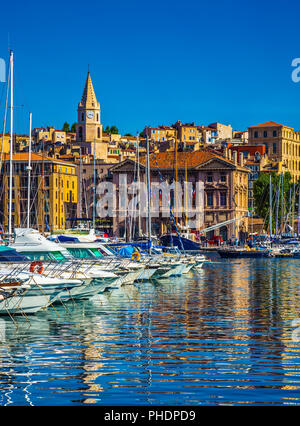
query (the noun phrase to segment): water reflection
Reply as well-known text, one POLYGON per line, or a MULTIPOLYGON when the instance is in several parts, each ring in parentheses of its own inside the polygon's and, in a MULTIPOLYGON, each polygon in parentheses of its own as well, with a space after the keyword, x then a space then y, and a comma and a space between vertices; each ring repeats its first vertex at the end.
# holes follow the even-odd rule
POLYGON ((240 261, 208 265, 201 271, 179 279, 155 283, 150 282, 137 285, 129 285, 86 301, 61 305, 28 318, 22 317, 13 322, 10 318, 0 318, 0 405, 82 405, 211 404, 299 404, 300 368, 300 342, 295 338, 297 330, 292 321, 300 317, 298 274, 300 261, 283 259, 245 259, 240 261))

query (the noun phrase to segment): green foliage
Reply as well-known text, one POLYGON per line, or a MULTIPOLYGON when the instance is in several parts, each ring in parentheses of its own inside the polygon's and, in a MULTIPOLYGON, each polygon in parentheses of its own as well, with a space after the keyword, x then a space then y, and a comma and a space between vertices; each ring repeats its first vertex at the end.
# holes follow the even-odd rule
MULTIPOLYGON (((289 199, 290 189, 293 189, 293 185, 289 171, 283 174, 283 189, 280 180, 280 176, 274 172, 271 173, 272 191, 272 227, 275 231, 277 211, 280 219, 282 211, 283 218, 287 214, 289 207, 289 199), (278 193, 279 189, 280 184, 280 193, 278 193), (283 197, 283 203, 281 202, 283 197), (278 196, 279 198, 279 204, 278 201, 278 196)), ((254 183, 253 190, 255 213, 265 219, 265 227, 267 230, 269 226, 270 208, 270 175, 266 173, 261 173, 258 178, 254 183)))
POLYGON ((71 127, 71 131, 72 133, 76 133, 76 124, 78 123, 73 123, 71 127))
POLYGON ((112 134, 118 134, 119 132, 118 128, 117 127, 113 125, 114 126, 109 127, 111 126, 106 126, 106 128, 104 130, 105 133, 112 134))
POLYGON ((65 122, 63 126, 62 130, 66 132, 70 132, 70 128, 69 123, 65 122))
POLYGON ((110 130, 111 134, 118 134, 119 132, 118 128, 115 126, 111 126, 110 130))

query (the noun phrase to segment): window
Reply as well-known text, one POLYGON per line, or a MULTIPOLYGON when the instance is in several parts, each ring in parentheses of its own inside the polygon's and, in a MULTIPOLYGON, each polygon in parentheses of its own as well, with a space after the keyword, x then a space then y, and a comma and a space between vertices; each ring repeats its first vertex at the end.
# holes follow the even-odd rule
POLYGON ((213 193, 211 192, 207 192, 207 206, 213 206, 213 193))
POLYGON ((213 182, 213 178, 212 174, 208 174, 207 177, 207 182, 213 182))
POLYGON ((221 175, 221 182, 226 182, 226 175, 221 175))
POLYGON ((95 257, 103 257, 103 255, 99 250, 98 248, 91 248, 89 251, 93 253, 95 257))
POLYGON ((254 133, 254 138, 258 138, 258 132, 256 130, 254 133))
POLYGON ((277 146, 276 143, 273 143, 273 154, 276 154, 277 150, 277 146))
POLYGON ((100 137, 100 127, 98 127, 97 132, 97 136, 99 140, 100 137))
POLYGON ((220 195, 220 205, 222 206, 226 206, 227 202, 225 201, 227 201, 226 192, 221 192, 220 195))
POLYGON ((92 258, 94 257, 90 251, 88 249, 84 248, 67 248, 67 249, 74 258, 92 258))
POLYGON ((79 140, 82 140, 82 135, 83 135, 82 131, 82 127, 80 125, 79 127, 79 140))
POLYGON ((273 131, 273 137, 277 137, 277 131, 275 131, 277 130, 273 131))
POLYGON ((263 134, 263 135, 266 139, 267 135, 267 131, 264 131, 263 134))

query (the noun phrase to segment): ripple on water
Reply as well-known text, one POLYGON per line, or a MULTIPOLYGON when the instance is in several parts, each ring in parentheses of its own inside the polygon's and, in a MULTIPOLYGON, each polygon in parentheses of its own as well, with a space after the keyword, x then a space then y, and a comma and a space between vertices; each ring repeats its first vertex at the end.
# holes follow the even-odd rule
POLYGON ((207 265, 199 273, 158 283, 147 283, 126 286, 88 301, 69 303, 26 318, 20 316, 15 324, 8 318, 0 317, 0 405, 141 405, 179 405, 183 404, 228 405, 299 404, 300 343, 297 339, 297 323, 291 323, 300 316, 300 292, 298 281, 300 261, 281 259, 245 259, 237 262, 207 265))

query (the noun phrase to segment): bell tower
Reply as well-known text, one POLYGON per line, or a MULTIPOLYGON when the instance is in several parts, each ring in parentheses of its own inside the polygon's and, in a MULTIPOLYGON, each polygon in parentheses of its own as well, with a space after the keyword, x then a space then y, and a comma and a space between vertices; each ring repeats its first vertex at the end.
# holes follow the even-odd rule
POLYGON ((100 104, 97 100, 89 71, 87 77, 81 100, 78 105, 77 113, 76 136, 77 143, 82 143, 91 142, 91 154, 93 154, 95 148, 96 150, 96 158, 107 159, 106 144, 102 145, 102 127, 100 116, 100 104), (96 142, 96 147, 94 145, 96 142))

